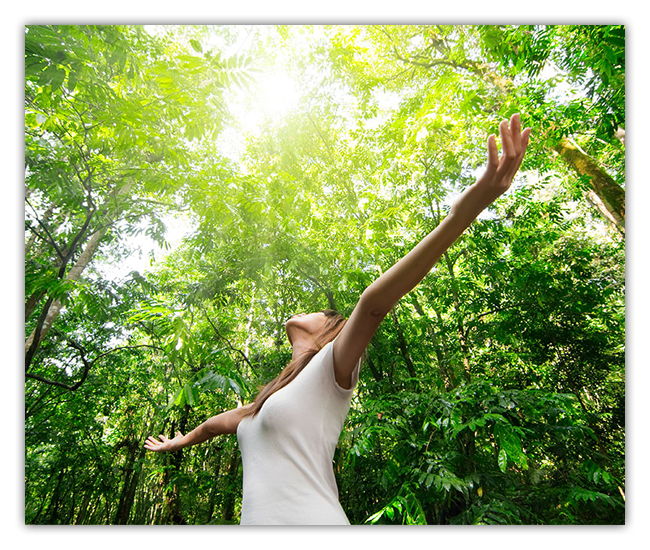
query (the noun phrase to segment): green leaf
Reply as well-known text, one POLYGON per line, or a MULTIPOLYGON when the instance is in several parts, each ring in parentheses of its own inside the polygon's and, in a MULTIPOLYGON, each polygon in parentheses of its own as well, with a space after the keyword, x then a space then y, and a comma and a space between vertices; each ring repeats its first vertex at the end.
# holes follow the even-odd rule
POLYGON ((186 397, 188 405, 193 406, 199 403, 200 395, 198 390, 199 389, 192 385, 188 384, 185 387, 186 397))
POLYGON ((48 65, 46 61, 40 58, 31 57, 27 57, 25 61, 25 75, 36 75, 42 72, 48 65))
POLYGON ((378 520, 384 515, 385 511, 385 509, 383 509, 373 514, 366 519, 365 523, 373 523, 371 524, 377 523, 378 520))
POLYGON ((425 486, 427 489, 430 488, 434 481, 436 477, 435 474, 431 473, 430 473, 426 475, 425 486))
POLYGON ((70 70, 68 74, 67 87, 69 91, 73 91, 76 87, 79 80, 80 74, 79 72, 74 70, 70 70))
POLYGON ((40 75, 37 82, 41 85, 46 85, 50 84, 55 75, 57 71, 56 67, 50 64, 46 68, 40 75))
POLYGON ((56 68, 55 72, 51 82, 52 90, 54 92, 58 90, 64 82, 66 75, 65 70, 56 68))
POLYGON ((190 42, 191 45, 194 50, 199 53, 203 53, 203 50, 201 44, 195 39, 191 39, 190 42))
POLYGON ((612 36, 611 35, 607 38, 608 42, 609 42, 622 49, 625 49, 625 39, 620 37, 612 36))
POLYGON ((506 452, 505 449, 501 449, 498 454, 498 464, 500 469, 504 474, 506 471, 507 465, 507 461, 508 457, 506 452))
POLYGON ((616 63, 617 59, 616 53, 610 47, 605 44, 603 44, 603 50, 609 62, 613 65, 616 63))
POLYGON ((179 387, 176 391, 173 396, 166 408, 167 411, 171 410, 174 406, 183 407, 185 403, 184 387, 179 387))
POLYGON ((240 395, 245 395, 246 391, 245 385, 245 381, 238 376, 233 377, 229 377, 213 371, 209 370, 193 384, 198 388, 209 391, 220 390, 224 392, 231 390, 240 395))

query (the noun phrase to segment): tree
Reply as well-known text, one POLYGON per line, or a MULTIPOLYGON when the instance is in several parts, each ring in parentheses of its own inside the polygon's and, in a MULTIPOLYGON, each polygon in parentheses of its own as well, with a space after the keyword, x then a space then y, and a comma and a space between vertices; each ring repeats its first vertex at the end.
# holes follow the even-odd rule
POLYGON ((621 28, 605 26, 348 26, 232 27, 30 27, 26 35, 26 334, 31 334, 58 299, 63 307, 33 352, 26 375, 26 522, 96 524, 238 523, 242 471, 234 435, 168 455, 142 455, 145 436, 193 428, 209 416, 246 402, 284 367, 291 356, 283 326, 289 315, 331 307, 349 315, 363 289, 444 219, 455 194, 472 181, 485 160, 485 141, 500 119, 518 110, 535 129, 531 152, 514 187, 471 227, 417 288, 395 307, 368 348, 353 405, 334 459, 342 504, 352 523, 439 524, 619 524, 625 521, 625 242, 615 212, 624 212, 624 148, 617 128, 624 128, 624 60, 621 28), (233 99, 254 108, 256 96, 243 97, 250 75, 272 73, 281 48, 284 72, 294 76, 303 95, 291 112, 263 119, 257 132, 246 133, 228 106, 233 99), (189 236, 148 271, 108 281, 99 274, 99 261, 117 261, 134 247, 132 237, 142 231, 163 240, 164 213, 182 209, 193 222, 189 236), (242 137, 242 157, 227 158, 214 134, 242 137), (610 222, 588 201, 608 201, 610 222))
POLYGON ((557 153, 580 176, 571 178, 570 185, 582 193, 620 233, 624 234, 625 207, 624 192, 624 89, 625 73, 624 50, 624 29, 619 26, 438 26, 373 26, 356 29, 375 46, 363 56, 351 53, 355 46, 346 44, 345 31, 339 31, 340 41, 333 50, 337 63, 348 79, 366 98, 375 90, 393 90, 407 81, 414 100, 427 116, 422 126, 430 133, 439 130, 443 118, 449 129, 449 121, 457 120, 459 111, 468 119, 461 127, 463 131, 472 132, 472 128, 486 131, 515 108, 538 129, 540 139, 536 142, 540 152, 530 154, 540 168, 547 166, 540 154, 557 153), (386 75, 384 79, 370 78, 377 64, 386 75), (446 102, 442 99, 448 94, 452 96, 446 102), (583 148, 571 139, 579 139, 583 148), (438 117, 432 116, 433 105, 438 117))
MULTIPOLYGON (((142 222, 147 224, 146 234, 163 241, 162 212, 178 209, 173 194, 182 188, 196 163, 192 142, 204 136, 215 136, 221 128, 224 115, 224 85, 230 84, 228 74, 237 72, 243 63, 206 50, 204 55, 151 35, 140 27, 56 27, 36 26, 26 28, 25 42, 26 92, 26 171, 28 219, 27 227, 35 253, 28 256, 26 316, 31 333, 26 342, 26 371, 30 366, 38 347, 60 312, 67 294, 104 242, 142 232, 142 222)), ((191 39, 192 48, 202 50, 199 41, 191 39)))

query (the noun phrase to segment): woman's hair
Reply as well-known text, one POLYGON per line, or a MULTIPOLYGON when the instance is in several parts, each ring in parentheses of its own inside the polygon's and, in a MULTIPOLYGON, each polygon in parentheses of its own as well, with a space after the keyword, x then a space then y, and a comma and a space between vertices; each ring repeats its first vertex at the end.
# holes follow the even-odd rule
POLYGON ((278 376, 265 386, 261 388, 255 399, 252 407, 245 413, 244 417, 251 416, 255 416, 260 410, 265 401, 274 393, 288 384, 300 373, 317 353, 328 343, 334 340, 346 323, 346 319, 335 310, 328 309, 320 311, 326 315, 327 319, 322 329, 313 335, 315 340, 316 348, 309 349, 291 361, 282 371, 278 376))

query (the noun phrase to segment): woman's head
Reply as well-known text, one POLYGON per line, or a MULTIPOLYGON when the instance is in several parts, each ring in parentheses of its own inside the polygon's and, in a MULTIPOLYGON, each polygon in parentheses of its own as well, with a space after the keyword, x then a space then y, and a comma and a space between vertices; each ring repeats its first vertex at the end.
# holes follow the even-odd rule
POLYGON ((257 414, 268 397, 291 382, 306 366, 317 353, 328 343, 334 340, 345 325, 346 319, 336 311, 327 309, 316 313, 295 315, 286 322, 285 328, 289 341, 294 349, 294 357, 291 361, 275 379, 261 389, 254 401, 254 405, 245 416, 253 416, 257 414), (300 348, 296 355, 296 346, 300 348))

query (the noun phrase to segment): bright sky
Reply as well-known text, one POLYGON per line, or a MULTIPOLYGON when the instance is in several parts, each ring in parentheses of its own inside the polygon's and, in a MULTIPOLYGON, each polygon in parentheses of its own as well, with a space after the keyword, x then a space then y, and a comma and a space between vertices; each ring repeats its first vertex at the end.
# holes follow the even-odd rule
MULTIPOLYGON (((217 140, 217 145, 220 152, 236 162, 241 159, 245 150, 247 138, 258 138, 267 119, 277 122, 297 107, 305 90, 309 85, 309 75, 302 75, 298 80, 291 75, 289 49, 280 47, 270 53, 262 63, 256 62, 259 69, 254 71, 255 82, 246 88, 235 87, 227 97, 229 109, 236 121, 235 126, 225 128, 217 140)), ((165 220, 169 249, 163 250, 143 234, 135 239, 134 245, 141 249, 116 266, 102 265, 100 269, 103 276, 111 279, 122 278, 134 269, 142 273, 151 268, 151 257, 160 260, 176 248, 186 234, 192 229, 188 218, 169 218, 165 220)), ((267 33, 277 33, 273 25, 238 25, 238 37, 231 47, 225 48, 223 39, 215 35, 211 43, 203 44, 204 51, 213 48, 223 52, 224 57, 248 53, 255 39, 267 33)), ((383 124, 389 112, 397 108, 401 98, 397 93, 381 92, 374 97, 381 108, 375 120, 367 121, 369 128, 383 124)), ((322 27, 316 25, 309 31, 302 31, 294 26, 290 31, 291 48, 295 51, 307 51, 309 41, 316 39, 321 33, 322 27)), ((547 66, 542 76, 548 78, 556 77, 555 69, 547 66)), ((156 33, 160 27, 146 26, 149 32, 156 33)), ((477 171, 482 173, 483 167, 477 171)), ((341 101, 346 101, 342 95, 341 101)))
MULTIPOLYGON (((300 84, 290 75, 288 54, 285 49, 278 48, 259 64, 254 72, 255 82, 247 89, 238 88, 229 97, 229 109, 237 121, 237 127, 225 129, 218 141, 220 151, 234 160, 239 160, 244 151, 246 138, 259 137, 265 119, 278 121, 298 105, 301 98, 300 84)), ((247 53, 256 35, 268 32, 277 32, 270 26, 239 26, 239 38, 235 44, 224 52, 225 56, 247 53)), ((300 41, 301 37, 292 32, 295 40, 300 41)))
MULTIPOLYGON (((233 93, 229 95, 229 108, 237 122, 237 126, 226 128, 217 141, 220 152, 237 162, 244 152, 247 137, 258 137, 264 121, 268 118, 274 121, 282 118, 298 105, 301 96, 300 85, 291 77, 287 67, 288 60, 286 51, 277 49, 262 70, 254 72, 256 82, 247 89, 235 88, 233 93)), ((110 279, 121 279, 133 270, 143 273, 151 268, 151 256, 157 261, 163 258, 179 245, 182 239, 192 229, 188 217, 165 217, 167 241, 171 247, 167 250, 162 249, 143 233, 134 239, 134 245, 140 249, 118 264, 113 265, 103 264, 95 267, 104 277, 110 279)), ((245 53, 249 47, 256 31, 252 26, 238 26, 240 36, 234 46, 224 52, 225 58, 231 55, 245 53)), ((156 32, 155 27, 148 27, 149 32, 156 32)), ((220 43, 213 46, 221 47, 220 43)))

